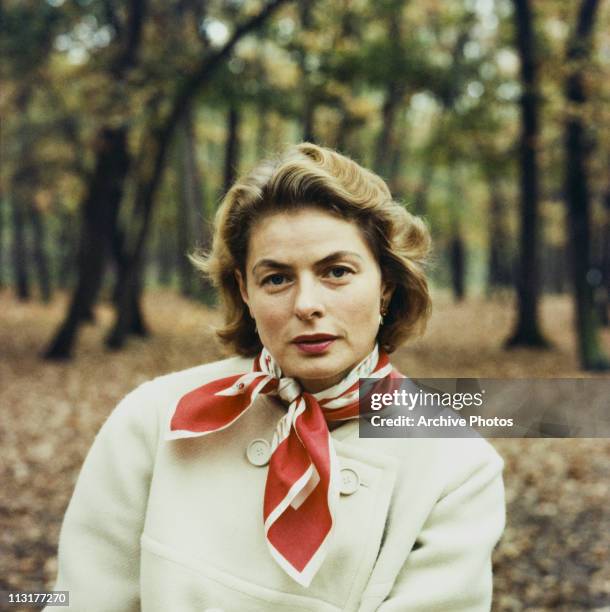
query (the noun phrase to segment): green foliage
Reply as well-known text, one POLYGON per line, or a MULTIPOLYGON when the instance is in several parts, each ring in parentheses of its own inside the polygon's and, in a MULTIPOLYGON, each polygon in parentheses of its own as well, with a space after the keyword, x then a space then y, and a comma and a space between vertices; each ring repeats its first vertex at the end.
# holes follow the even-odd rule
MULTIPOLYGON (((492 180, 508 197, 512 216, 516 208, 517 176, 514 161, 519 128, 519 66, 514 50, 513 4, 509 0, 415 3, 404 0, 320 0, 288 3, 258 31, 244 38, 194 99, 198 170, 203 178, 204 210, 211 219, 222 190, 228 108, 240 109, 241 169, 250 166, 262 153, 302 138, 304 115, 312 107, 317 141, 339 147, 364 163, 374 165, 384 127, 392 120, 383 173, 407 204, 427 216, 439 245, 448 240, 456 224, 464 228, 470 245, 482 250, 489 241, 486 219, 492 180), (396 95, 394 115, 388 119, 383 113, 391 91, 396 95)), ((3 81, 3 179, 10 179, 25 164, 36 169, 33 190, 47 219, 60 228, 59 217, 78 227, 77 206, 87 188, 98 143, 94 137, 101 125, 129 126, 129 150, 133 158, 129 186, 148 158, 146 132, 166 118, 176 94, 211 52, 219 48, 240 22, 263 6, 260 0, 231 1, 149 0, 137 51, 126 69, 116 69, 126 51, 130 2, 8 0, 2 7, 0 47, 3 81)), ((566 39, 575 18, 576 5, 554 0, 535 4, 540 83, 543 117, 540 157, 543 168, 543 199, 551 202, 561 199, 562 130, 566 114, 563 93, 566 39)), ((601 194, 606 187, 610 146, 609 5, 600 8, 595 48, 587 74, 591 102, 585 110, 591 145, 601 153, 591 158, 592 193, 601 194)), ((176 230, 177 183, 174 157, 169 157, 150 250, 176 230)), ((127 189, 128 204, 134 189, 127 189)))

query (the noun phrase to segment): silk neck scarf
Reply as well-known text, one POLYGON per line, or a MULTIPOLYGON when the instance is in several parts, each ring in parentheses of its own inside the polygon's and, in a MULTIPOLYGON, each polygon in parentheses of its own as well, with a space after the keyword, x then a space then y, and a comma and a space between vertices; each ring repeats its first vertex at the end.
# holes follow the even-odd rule
POLYGON ((359 378, 385 378, 394 373, 388 357, 375 346, 374 350, 334 386, 317 393, 305 392, 295 378, 286 377, 265 347, 254 361, 252 371, 211 381, 183 396, 178 402, 166 435, 167 440, 206 435, 229 427, 251 406, 260 394, 278 396, 287 407, 286 413, 280 418, 273 436, 265 490, 263 512, 265 535, 270 553, 283 570, 302 586, 308 586, 323 562, 328 551, 339 494, 340 469, 327 423, 357 418, 359 414, 359 378))

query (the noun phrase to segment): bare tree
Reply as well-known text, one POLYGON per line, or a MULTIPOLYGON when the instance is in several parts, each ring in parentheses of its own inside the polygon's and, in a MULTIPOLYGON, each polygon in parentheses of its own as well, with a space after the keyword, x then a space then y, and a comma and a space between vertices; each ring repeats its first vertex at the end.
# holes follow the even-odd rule
POLYGON ((565 88, 566 101, 569 108, 575 110, 568 114, 565 129, 566 164, 565 171, 565 187, 569 219, 569 231, 571 250, 571 263, 576 315, 576 327, 581 365, 585 370, 605 370, 610 368, 610 363, 601 348, 594 302, 593 287, 595 280, 591 264, 590 197, 587 174, 587 160, 590 147, 586 143, 584 119, 581 112, 588 99, 583 82, 583 73, 590 56, 593 28, 599 0, 582 0, 579 8, 576 26, 569 38, 566 57, 569 72, 566 79, 565 88))
POLYGON ((599 289, 600 298, 598 304, 600 323, 605 326, 610 325, 610 318, 609 314, 610 304, 610 164, 608 173, 609 181, 603 196, 603 203, 605 214, 605 222, 602 229, 600 262, 601 276, 601 285, 599 289))
POLYGON ((12 212, 13 240, 12 257, 13 261, 14 277, 18 299, 22 301, 30 300, 30 288, 29 275, 25 242, 25 221, 23 211, 23 204, 16 195, 13 189, 10 198, 12 212))
POLYGON ((236 103, 231 103, 227 113, 227 126, 226 133, 225 156, 224 185, 224 190, 226 193, 237 177, 239 160, 239 150, 240 144, 239 131, 241 115, 236 103))
POLYGON ((4 247, 5 225, 4 213, 5 207, 6 202, 4 193, 0 184, 0 288, 2 288, 4 281, 3 271, 4 255, 4 247))
POLYGON ((36 202, 32 200, 29 204, 28 208, 32 240, 32 253, 42 301, 46 303, 50 301, 52 292, 47 245, 46 226, 44 217, 38 207, 36 202))
POLYGON ((542 347, 549 346, 540 329, 538 313, 539 292, 538 227, 539 188, 537 147, 539 142, 538 95, 538 82, 532 10, 529 0, 513 0, 515 11, 516 39, 521 65, 521 77, 523 92, 521 98, 521 133, 519 153, 521 188, 520 241, 520 259, 517 280, 518 315, 516 328, 507 343, 507 347, 521 345, 542 347))

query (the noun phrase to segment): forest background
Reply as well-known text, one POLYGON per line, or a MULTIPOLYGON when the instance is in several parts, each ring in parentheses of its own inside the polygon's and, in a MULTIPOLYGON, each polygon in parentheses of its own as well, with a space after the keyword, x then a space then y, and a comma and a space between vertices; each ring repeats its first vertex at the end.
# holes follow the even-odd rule
MULTIPOLYGON (((1 111, 0 224, 0 467, 2 475, 0 589, 52 587, 59 525, 82 461, 95 433, 118 399, 142 380, 220 356, 210 328, 218 318, 213 289, 196 274, 186 254, 209 245, 211 219, 227 187, 258 160, 302 139, 334 147, 381 174, 407 209, 426 218, 433 236, 434 252, 430 273, 435 309, 427 335, 397 352, 397 366, 413 376, 608 377, 610 274, 610 7, 608 0, 465 0, 458 2, 395 0, 222 0, 5 0, 0 9, 1 111)), ((610 610, 610 445, 607 440, 527 440, 493 440, 505 460, 509 526, 494 556, 497 610, 547 609, 610 610)))

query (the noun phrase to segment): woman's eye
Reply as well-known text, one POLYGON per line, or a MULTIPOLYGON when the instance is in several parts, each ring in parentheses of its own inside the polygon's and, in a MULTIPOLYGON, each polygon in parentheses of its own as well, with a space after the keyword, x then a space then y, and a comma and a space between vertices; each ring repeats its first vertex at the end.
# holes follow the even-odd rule
POLYGON ((263 279, 263 284, 269 284, 274 286, 278 286, 281 285, 286 278, 285 275, 281 274, 273 274, 263 279))
POLYGON ((332 268, 331 268, 329 272, 330 276, 333 278, 343 278, 352 272, 350 269, 342 266, 336 266, 332 268))

